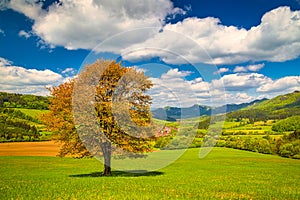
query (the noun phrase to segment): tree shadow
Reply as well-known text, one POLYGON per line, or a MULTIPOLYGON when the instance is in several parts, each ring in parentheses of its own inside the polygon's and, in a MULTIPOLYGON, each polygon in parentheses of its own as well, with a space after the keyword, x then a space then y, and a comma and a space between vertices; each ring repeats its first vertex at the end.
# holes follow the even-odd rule
POLYGON ((87 174, 81 174, 69 175, 69 177, 85 178, 86 177, 134 177, 151 176, 157 176, 165 174, 162 172, 156 171, 138 170, 132 170, 130 171, 112 171, 112 172, 111 176, 105 176, 101 173, 103 172, 94 172, 87 174))

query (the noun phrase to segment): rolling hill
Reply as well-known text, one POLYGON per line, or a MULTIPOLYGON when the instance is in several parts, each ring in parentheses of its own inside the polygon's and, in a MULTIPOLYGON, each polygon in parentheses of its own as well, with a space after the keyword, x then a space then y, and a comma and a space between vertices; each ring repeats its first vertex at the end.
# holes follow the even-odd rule
POLYGON ((45 127, 42 123, 40 119, 40 114, 48 112, 49 98, 47 97, 31 95, 27 95, 10 93, 0 92, 0 142, 31 141, 48 140, 50 137, 47 132, 44 132, 45 127))
POLYGON ((277 96, 277 97, 257 103, 237 111, 232 112, 227 114, 228 119, 229 118, 249 118, 249 119, 254 121, 272 119, 284 119, 291 116, 300 115, 300 94, 299 90, 294 92, 277 96))

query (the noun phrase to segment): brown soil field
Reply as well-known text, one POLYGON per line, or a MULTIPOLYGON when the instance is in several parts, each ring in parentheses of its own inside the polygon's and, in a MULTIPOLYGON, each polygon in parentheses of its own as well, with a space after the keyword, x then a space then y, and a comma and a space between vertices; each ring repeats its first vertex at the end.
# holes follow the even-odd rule
POLYGON ((44 142, 24 142, 4 143, 0 143, 0 156, 55 156, 58 154, 59 150, 59 146, 58 144, 53 142, 54 141, 48 141, 44 142))

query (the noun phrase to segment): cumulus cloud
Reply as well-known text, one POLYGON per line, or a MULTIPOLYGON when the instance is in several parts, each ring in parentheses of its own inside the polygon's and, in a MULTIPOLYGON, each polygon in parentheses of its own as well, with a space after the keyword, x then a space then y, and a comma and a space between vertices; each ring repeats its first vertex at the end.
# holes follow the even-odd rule
MULTIPOLYGON (((125 54, 123 58, 131 60, 147 57, 160 57, 166 62, 174 64, 185 63, 186 59, 175 59, 180 55, 190 61, 197 63, 199 62, 213 64, 232 64, 250 61, 272 61, 281 62, 297 58, 300 54, 300 11, 291 11, 289 7, 280 7, 267 13, 263 16, 259 25, 247 30, 243 28, 222 25, 219 19, 210 17, 202 19, 198 18, 187 18, 182 21, 175 24, 168 24, 164 26, 161 32, 157 33, 154 37, 150 38, 143 43, 134 45, 127 49, 144 49, 144 51, 134 51, 130 54, 125 54), (193 43, 187 43, 187 38, 193 40, 193 43), (166 54, 167 50, 169 52, 176 52, 173 54, 166 54), (205 56, 205 52, 211 57, 205 56)), ((258 70, 254 68, 249 70, 254 71, 258 70)))
POLYGON ((272 98, 276 96, 297 90, 300 90, 300 76, 289 76, 274 80, 264 75, 256 73, 241 73, 225 75, 219 79, 215 79, 209 82, 205 81, 200 77, 190 80, 188 78, 192 72, 185 71, 181 71, 177 69, 171 69, 157 78, 151 78, 154 86, 149 92, 153 99, 153 108, 168 106, 187 107, 195 104, 216 106, 217 105, 223 105, 227 103, 244 103, 263 98, 272 98))
POLYGON ((43 11, 42 10, 42 3, 37 0, 28 1, 20 0, 10 0, 8 4, 7 2, 7 7, 19 12, 23 13, 23 14, 29 18, 34 20, 35 19, 39 18, 39 16, 41 16, 43 11))
POLYGON ((0 57, 0 64, 1 68, 3 66, 11 65, 12 63, 12 62, 4 58, 0 57))
POLYGON ((161 105, 178 106, 185 106, 190 105, 194 100, 195 102, 195 95, 187 81, 184 78, 190 74, 190 72, 184 71, 180 71, 177 69, 171 69, 166 73, 162 74, 160 78, 153 78, 149 79, 153 82, 153 87, 149 92, 153 99, 153 107, 161 107, 161 105))
POLYGON ((76 70, 73 68, 67 68, 65 69, 61 72, 61 73, 65 75, 70 75, 74 76, 76 74, 76 70))
POLYGON ((300 91, 300 76, 289 76, 274 80, 273 80, 266 84, 264 84, 257 88, 257 92, 266 93, 283 92, 287 93, 288 92, 292 92, 296 90, 300 91))
POLYGON ((20 32, 19 30, 18 36, 21 37, 25 37, 27 39, 31 36, 30 33, 27 32, 23 30, 21 30, 20 32))
MULTIPOLYGON (((227 27, 219 25, 220 21, 215 18, 207 18, 203 19, 195 18, 188 18, 183 21, 175 24, 168 24, 164 26, 163 31, 159 32, 153 37, 140 44, 136 44, 129 47, 122 51, 122 55, 124 59, 132 60, 142 58, 160 57, 164 62, 174 64, 180 64, 189 62, 192 63, 197 63, 202 62, 211 64, 214 60, 214 57, 223 56, 222 51, 234 45, 238 48, 242 35, 240 32, 244 32, 246 35, 246 30, 239 30, 234 27, 227 27), (136 49, 141 49, 138 51, 133 51, 136 49)), ((238 49, 236 49, 234 53, 238 53, 238 49)), ((230 52, 233 56, 234 52, 230 52)), ((218 65, 218 62, 214 63, 218 65)))
POLYGON ((234 70, 234 72, 250 72, 248 71, 256 72, 260 70, 260 69, 264 67, 264 66, 263 62, 262 64, 251 65, 245 66, 236 66, 234 70))
POLYGON ((1 28, 0 31, 0 35, 5 35, 5 33, 1 28))
POLYGON ((212 88, 210 83, 205 81, 201 78, 196 78, 192 80, 187 79, 191 72, 185 71, 180 71, 177 69, 171 69, 163 74, 158 78, 150 78, 154 85, 152 89, 150 89, 149 93, 153 99, 153 108, 168 106, 186 107, 191 106, 195 104, 209 105, 214 104, 224 104, 224 92, 218 88, 218 89, 212 88))
MULTIPOLYGON (((228 92, 225 94, 226 98, 226 102, 230 104, 231 103, 233 103, 237 104, 250 102, 258 98, 256 96, 252 96, 246 93, 247 92, 242 92, 232 93, 228 92)), ((260 98, 259 98, 257 99, 262 99, 260 98)))
POLYGON ((168 63, 177 64, 190 62, 195 63, 222 64, 233 64, 251 61, 272 61, 281 62, 297 58, 300 54, 300 11, 293 11, 288 7, 279 7, 264 14, 259 25, 248 29, 223 25, 220 19, 212 17, 203 18, 191 17, 185 19, 174 24, 166 23, 171 16, 184 15, 185 11, 179 8, 175 8, 170 0, 133 0, 129 2, 121 0, 78 0, 74 1, 62 0, 49 6, 47 10, 42 9, 42 3, 38 1, 10 0, 9 7, 25 15, 33 20, 32 33, 38 36, 51 47, 62 46, 68 49, 93 49, 98 52, 106 52, 121 53, 124 59, 131 60, 147 59, 157 57, 168 63), (100 48, 94 48, 113 36, 110 42, 100 48), (115 34, 127 33, 120 38, 115 34), (144 27, 157 27, 151 29, 144 27))
POLYGON ((154 86, 149 92, 153 99, 153 108, 168 106, 187 107, 195 104, 216 106, 217 105, 223 105, 226 103, 243 103, 252 101, 258 97, 258 93, 252 95, 250 90, 255 90, 263 84, 259 82, 263 79, 269 79, 257 74, 241 75, 241 77, 236 78, 229 82, 230 76, 226 76, 219 79, 208 82, 199 77, 192 80, 187 80, 189 73, 181 71, 177 69, 172 69, 161 75, 161 77, 151 79, 154 84, 154 86), (252 84, 251 86, 247 86, 255 78, 257 84, 252 84), (221 87, 224 81, 225 90, 221 87), (231 91, 226 89, 230 87, 231 91))
POLYGON ((219 88, 224 86, 226 90, 231 91, 241 91, 250 89, 257 88, 272 81, 270 78, 265 76, 266 75, 255 73, 238 73, 236 74, 231 74, 225 75, 219 79, 218 80, 214 80, 213 79, 212 84, 214 88, 219 88))
POLYGON ((234 70, 233 71, 237 73, 240 72, 247 72, 248 71, 246 67, 240 66, 236 66, 234 70))
POLYGON ((220 74, 225 73, 229 71, 229 68, 219 68, 218 71, 215 71, 214 74, 220 74))
POLYGON ((22 67, 18 66, 13 66, 11 62, 3 58, 0 58, 0 89, 1 91, 17 93, 27 93, 40 95, 44 95, 48 94, 46 87, 49 87, 53 85, 57 85, 63 82, 64 78, 59 74, 47 69, 46 70, 26 69, 22 67))
MULTIPOLYGON (((74 1, 64 0, 60 0, 59 3, 54 3, 46 10, 41 10, 41 3, 30 2, 22 0, 11 0, 9 6, 13 9, 25 15, 34 21, 32 32, 38 36, 47 43, 56 46, 63 46, 68 49, 92 49, 105 40, 116 34, 126 31, 147 27, 157 27, 157 32, 164 22, 166 16, 179 14, 183 14, 182 9, 174 8, 172 2, 168 0, 147 0, 143 1, 137 0, 126 1, 120 0, 78 0, 74 1)), ((105 49, 100 49, 103 51, 108 51, 118 52, 120 47, 143 41, 147 38, 151 37, 153 33, 148 31, 142 31, 139 35, 135 34, 130 35, 125 39, 121 39, 105 49)))

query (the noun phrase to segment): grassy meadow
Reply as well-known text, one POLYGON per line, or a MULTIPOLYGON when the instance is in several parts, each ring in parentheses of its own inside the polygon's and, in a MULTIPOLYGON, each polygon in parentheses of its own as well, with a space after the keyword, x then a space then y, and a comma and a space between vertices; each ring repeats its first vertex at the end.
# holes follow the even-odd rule
POLYGON ((0 184, 0 199, 300 199, 300 160, 289 159, 271 155, 260 154, 252 152, 223 148, 214 148, 210 154, 202 160, 198 158, 199 149, 195 148, 193 149, 188 149, 182 157, 170 165, 160 170, 144 174, 135 174, 117 171, 113 171, 112 177, 101 177, 102 163, 94 159, 80 159, 49 157, 21 157, 6 156, 0 157, 0 171, 1 175, 0 184))

